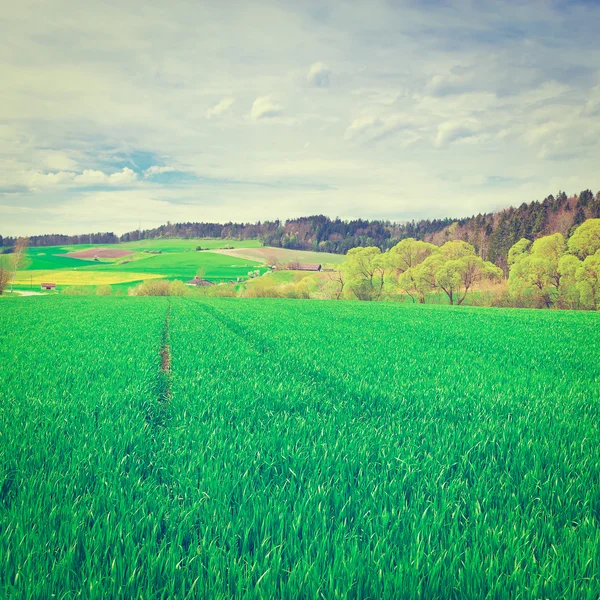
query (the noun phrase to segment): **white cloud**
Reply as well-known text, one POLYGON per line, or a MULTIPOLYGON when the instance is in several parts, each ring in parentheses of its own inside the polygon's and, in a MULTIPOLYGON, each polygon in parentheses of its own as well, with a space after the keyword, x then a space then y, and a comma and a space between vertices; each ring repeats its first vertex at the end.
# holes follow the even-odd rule
POLYGON ((468 121, 451 120, 439 124, 436 140, 435 139, 436 146, 441 147, 451 143, 466 139, 475 136, 479 129, 479 126, 477 122, 472 120, 468 121))
POLYGON ((253 103, 251 111, 251 115, 252 119, 257 120, 274 118, 282 116, 283 112, 282 106, 273 101, 270 96, 262 96, 257 98, 253 103))
POLYGON ((111 174, 108 178, 108 184, 121 185, 133 183, 137 179, 137 175, 132 169, 125 167, 122 171, 111 174))
POLYGON ((214 106, 206 111, 206 115, 207 119, 214 119, 222 116, 227 113, 234 103, 235 102, 234 98, 224 98, 214 106))
POLYGON ((74 182, 80 185, 88 186, 95 185, 100 185, 104 184, 108 182, 108 176, 104 172, 99 170, 89 169, 85 170, 74 178, 74 182))
POLYGON ((73 171, 77 169, 77 162, 70 158, 65 152, 53 150, 47 150, 40 153, 40 161, 44 167, 51 171, 73 171))
POLYGON ((68 187, 74 185, 81 187, 108 185, 117 185, 119 186, 133 184, 137 179, 137 174, 129 168, 126 167, 121 170, 111 174, 107 174, 102 171, 89 169, 78 174, 73 172, 62 171, 56 172, 44 173, 33 171, 20 175, 13 183, 16 184, 24 185, 31 190, 42 190, 52 188, 68 187))
POLYGON ((421 136, 415 123, 402 114, 389 114, 380 116, 368 115, 355 119, 347 129, 344 137, 349 140, 353 140, 362 143, 368 143, 377 142, 402 132, 402 145, 409 145, 418 140, 421 136))
POLYGON ((144 171, 144 175, 147 177, 159 174, 167 173, 168 172, 172 172, 176 170, 174 167, 166 166, 151 166, 144 171))
POLYGON ((59 172, 46 174, 32 171, 27 179, 27 184, 30 189, 43 189, 65 185, 72 183, 75 178, 75 174, 71 172, 59 172))
POLYGON ((321 62, 314 62, 310 68, 307 77, 307 81, 314 86, 320 88, 324 88, 329 87, 331 71, 327 65, 321 62))

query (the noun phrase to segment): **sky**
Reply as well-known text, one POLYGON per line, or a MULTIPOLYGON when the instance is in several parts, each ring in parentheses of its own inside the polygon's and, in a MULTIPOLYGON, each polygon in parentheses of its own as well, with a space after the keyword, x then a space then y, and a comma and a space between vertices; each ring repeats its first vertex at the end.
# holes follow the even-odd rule
POLYGON ((569 194, 600 187, 600 2, 392 0, 171 1, 21 0, 5 6, 0 26, 0 235, 110 231, 118 233, 182 221, 251 221, 324 214, 331 217, 403 220, 442 217, 461 217, 537 200, 563 189, 569 194))

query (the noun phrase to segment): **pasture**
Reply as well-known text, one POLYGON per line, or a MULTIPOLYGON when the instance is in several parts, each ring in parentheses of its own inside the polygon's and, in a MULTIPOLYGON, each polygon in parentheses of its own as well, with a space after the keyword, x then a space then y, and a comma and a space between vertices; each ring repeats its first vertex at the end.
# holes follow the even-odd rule
POLYGON ((8 598, 362 598, 597 598, 600 594, 600 321, 598 313, 488 309, 372 303, 168 298, 6 298, 0 316, 0 596, 8 598))

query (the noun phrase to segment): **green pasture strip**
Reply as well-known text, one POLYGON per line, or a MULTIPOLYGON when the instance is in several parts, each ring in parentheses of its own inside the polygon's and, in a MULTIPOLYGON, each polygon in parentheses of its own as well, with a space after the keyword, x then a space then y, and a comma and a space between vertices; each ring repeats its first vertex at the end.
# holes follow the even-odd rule
POLYGON ((155 398, 159 371, 159 345, 167 303, 164 299, 107 299, 58 297, 54 298, 33 298, 3 305, 0 314, 0 528, 0 598, 151 598, 155 587, 160 587, 163 575, 152 568, 151 561, 162 547, 161 526, 164 508, 155 458, 161 443, 157 433, 164 418, 155 398))
POLYGON ((86 260, 68 257, 61 255, 56 256, 47 254, 43 256, 28 254, 22 270, 43 270, 66 269, 81 268, 87 266, 91 266, 97 263, 92 260, 86 260))
POLYGON ((228 247, 239 248, 254 248, 263 247, 258 239, 242 240, 235 240, 216 238, 192 238, 188 239, 174 238, 158 238, 131 242, 126 242, 113 246, 119 249, 127 250, 131 249, 136 251, 151 250, 160 250, 164 252, 170 252, 195 251, 196 247, 200 246, 204 249, 216 249, 228 247))
POLYGON ((177 279, 188 280, 193 278, 200 268, 204 270, 204 277, 210 280, 234 280, 238 277, 247 277, 249 271, 258 270, 265 273, 266 269, 257 262, 210 252, 196 252, 184 253, 180 252, 157 255, 150 255, 146 258, 122 265, 114 264, 101 264, 81 270, 100 272, 129 272, 159 274, 168 279, 177 279))

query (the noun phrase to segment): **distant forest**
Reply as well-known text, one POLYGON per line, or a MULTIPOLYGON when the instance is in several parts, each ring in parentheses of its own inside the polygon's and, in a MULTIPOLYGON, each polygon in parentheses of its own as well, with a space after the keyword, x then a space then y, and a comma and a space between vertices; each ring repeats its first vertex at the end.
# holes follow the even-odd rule
MULTIPOLYGON (((195 222, 167 224, 156 228, 129 232, 119 236, 112 233, 93 233, 71 236, 56 234, 30 236, 30 246, 77 244, 109 244, 158 238, 184 238, 259 239, 266 246, 344 254, 353 247, 377 246, 382 250, 389 249, 402 239, 413 238, 439 244, 452 240, 463 240, 473 245, 480 256, 506 269, 508 250, 522 237, 532 240, 558 231, 567 237, 586 218, 600 218, 600 191, 595 196, 591 190, 584 190, 579 195, 569 196, 561 190, 556 196, 550 195, 542 201, 521 204, 518 208, 511 207, 494 213, 488 213, 460 219, 429 219, 399 223, 377 220, 370 221, 361 219, 346 221, 318 215, 283 221, 278 220, 253 223, 211 223, 195 222)), ((15 242, 15 238, 0 236, 0 245, 9 251, 15 242)))

